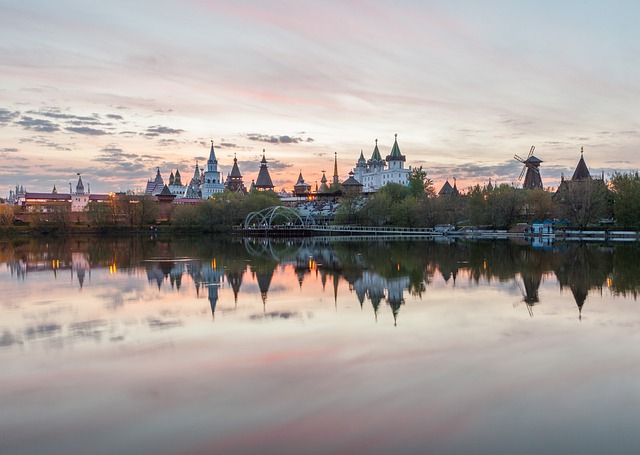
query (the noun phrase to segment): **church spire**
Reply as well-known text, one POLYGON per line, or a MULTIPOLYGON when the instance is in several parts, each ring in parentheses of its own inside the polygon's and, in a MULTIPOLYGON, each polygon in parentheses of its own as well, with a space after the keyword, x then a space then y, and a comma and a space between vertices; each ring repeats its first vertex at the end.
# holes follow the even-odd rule
POLYGON ((333 183, 335 184, 339 183, 338 167, 337 162, 337 152, 334 152, 334 166, 333 183))
POLYGON ((263 155, 258 175, 255 184, 256 189, 265 190, 272 190, 274 187, 272 180, 269 173, 266 158, 265 151, 263 148, 263 155))
POLYGON ((213 140, 211 140, 211 146, 209 158, 207 163, 210 164, 216 164, 217 166, 217 161, 213 144, 213 140))
MULTIPOLYGON (((81 177, 80 173, 77 173, 78 177, 78 182, 76 186, 76 194, 80 195, 84 194, 84 186, 81 177)), ((159 174, 159 169, 158 172, 159 174)))

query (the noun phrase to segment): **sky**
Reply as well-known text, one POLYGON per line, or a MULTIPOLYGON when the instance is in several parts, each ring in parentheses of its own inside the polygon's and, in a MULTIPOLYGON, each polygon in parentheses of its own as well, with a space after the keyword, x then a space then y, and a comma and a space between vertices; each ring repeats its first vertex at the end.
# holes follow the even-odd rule
POLYGON ((93 192, 141 190, 159 167, 165 180, 178 168, 183 178, 192 176, 196 161, 204 166, 213 140, 220 169, 226 176, 236 155, 246 185, 256 178, 263 149, 277 190, 291 190, 300 172, 311 185, 321 179, 323 170, 331 174, 336 153, 341 181, 347 178, 361 151, 369 159, 377 138, 382 156, 389 154, 396 133, 407 166, 422 166, 439 190, 445 180, 456 178, 460 188, 488 181, 517 184, 522 166, 513 155, 526 156, 533 144, 545 187, 556 187, 562 175, 570 177, 580 157, 580 148, 593 175, 638 169, 640 160, 635 150, 640 138, 640 26, 640 3, 629 1, 431 1, 299 0, 284 1, 148 0, 99 2, 87 0, 0 0, 0 197, 19 184, 29 191, 50 191, 54 185, 61 191, 81 173, 93 192))

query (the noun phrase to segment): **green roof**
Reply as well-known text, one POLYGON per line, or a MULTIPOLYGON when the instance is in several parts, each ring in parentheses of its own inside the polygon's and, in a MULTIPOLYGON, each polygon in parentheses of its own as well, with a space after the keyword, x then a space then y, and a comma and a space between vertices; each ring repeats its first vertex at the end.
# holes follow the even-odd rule
POLYGON ((394 144, 391 151, 390 155, 387 156, 387 161, 405 161, 406 158, 401 154, 397 141, 397 135, 396 133, 394 144))
POLYGON ((382 158, 378 148, 377 142, 377 138, 375 142, 375 147, 372 155, 371 160, 375 160, 382 161, 382 158))

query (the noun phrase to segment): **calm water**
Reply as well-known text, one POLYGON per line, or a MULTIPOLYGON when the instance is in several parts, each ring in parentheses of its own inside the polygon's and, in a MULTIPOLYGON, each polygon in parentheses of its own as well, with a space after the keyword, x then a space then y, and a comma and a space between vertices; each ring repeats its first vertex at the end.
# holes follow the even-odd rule
POLYGON ((380 241, 374 242, 298 240, 272 242, 219 239, 68 239, 0 241, 0 365, 0 454, 130 453, 148 454, 355 453, 637 453, 640 435, 636 428, 640 412, 640 308, 636 298, 640 285, 640 248, 636 245, 558 245, 543 250, 508 242, 442 244, 430 241, 380 241))

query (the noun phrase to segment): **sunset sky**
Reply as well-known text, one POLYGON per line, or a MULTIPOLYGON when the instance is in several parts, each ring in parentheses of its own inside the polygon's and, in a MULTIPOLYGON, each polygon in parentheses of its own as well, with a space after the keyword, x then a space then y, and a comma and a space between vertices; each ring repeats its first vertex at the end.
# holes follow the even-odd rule
POLYGON ((383 157, 389 153, 395 133, 408 165, 424 167, 438 190, 447 178, 457 177, 459 187, 495 180, 502 184, 516 181, 522 166, 512 156, 525 156, 535 144, 544 186, 556 186, 562 173, 571 176, 583 146, 592 175, 639 168, 640 112, 640 3, 628 1, 364 1, 220 1, 198 0, 74 1, 0 0, 0 198, 18 183, 31 191, 49 191, 55 184, 62 192, 80 171, 93 192, 141 190, 159 167, 165 180, 178 167, 184 179, 192 175, 196 160, 203 165, 213 139, 222 172, 227 175, 235 153, 247 185, 256 177, 264 148, 276 189, 290 189, 301 170, 308 183, 319 181, 323 169, 331 173, 335 151, 343 181, 362 150, 368 159, 377 138, 383 157))

